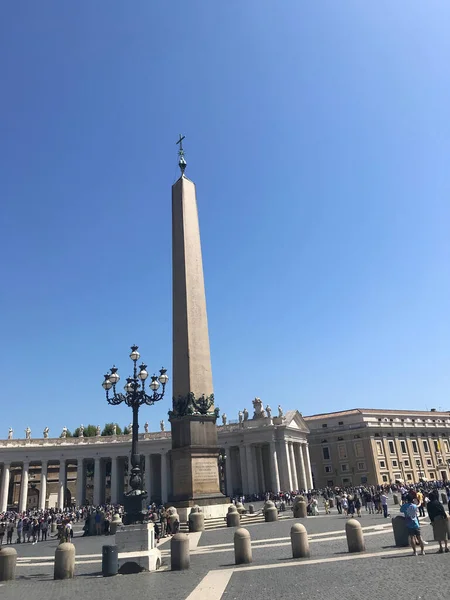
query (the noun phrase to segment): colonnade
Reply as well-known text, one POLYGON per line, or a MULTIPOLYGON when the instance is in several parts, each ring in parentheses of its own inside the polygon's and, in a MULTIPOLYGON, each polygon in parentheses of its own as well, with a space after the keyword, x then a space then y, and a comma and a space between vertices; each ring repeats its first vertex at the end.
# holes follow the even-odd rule
MULTIPOLYGON (((30 468, 40 475, 33 485, 39 492, 38 509, 62 508, 68 504, 68 475, 70 472, 72 483, 75 478, 75 497, 71 499, 73 504, 82 505, 86 504, 87 495, 87 469, 89 464, 91 475, 93 470, 93 479, 92 502, 95 506, 108 502, 115 504, 119 503, 126 489, 125 472, 127 456, 114 456, 110 457, 98 456, 93 458, 88 458, 11 462, 4 462, 1 467, 0 482, 0 513, 4 511, 14 503, 13 481, 20 472, 20 490, 17 508, 21 513, 27 509, 28 497, 30 486, 30 468), (58 472, 58 481, 52 480, 53 490, 57 489, 56 496, 53 492, 53 504, 49 507, 49 467, 58 472), (110 461, 110 477, 106 478, 107 466, 110 461), (107 479, 109 479, 109 497, 107 497, 107 479)), ((149 500, 155 500, 167 502, 169 494, 170 468, 167 452, 143 454, 144 474, 144 481, 149 500)))
POLYGON ((239 493, 248 494, 253 494, 269 492, 308 490, 313 488, 313 484, 308 445, 304 443, 291 441, 284 439, 261 444, 245 443, 239 446, 230 446, 227 451, 226 468, 226 480, 227 494, 232 496, 239 493))

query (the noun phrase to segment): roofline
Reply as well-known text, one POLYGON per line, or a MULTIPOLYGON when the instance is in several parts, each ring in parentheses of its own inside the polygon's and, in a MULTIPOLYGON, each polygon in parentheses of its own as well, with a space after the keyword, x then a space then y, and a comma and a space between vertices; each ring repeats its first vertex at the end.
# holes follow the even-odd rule
POLYGON ((392 414, 415 415, 433 415, 448 416, 450 415, 450 411, 434 411, 430 410, 426 411, 397 409, 386 409, 382 408, 378 409, 370 408, 354 408, 356 409, 351 409, 332 412, 324 413, 320 413, 302 417, 306 420, 311 419, 327 418, 326 417, 332 418, 332 417, 344 414, 362 414, 366 413, 373 414, 381 414, 385 413, 392 414))

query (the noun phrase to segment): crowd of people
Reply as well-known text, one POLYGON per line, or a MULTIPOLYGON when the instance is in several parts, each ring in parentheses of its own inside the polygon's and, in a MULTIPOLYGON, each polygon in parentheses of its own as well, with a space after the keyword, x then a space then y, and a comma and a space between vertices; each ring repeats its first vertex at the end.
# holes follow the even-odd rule
MULTIPOLYGON (((232 502, 253 502, 272 500, 279 511, 283 512, 290 508, 298 495, 303 495, 307 504, 307 514, 311 516, 319 515, 323 509, 325 514, 330 514, 333 507, 338 513, 350 517, 362 518, 363 514, 378 514, 386 518, 390 516, 388 499, 391 493, 396 493, 401 500, 400 512, 405 516, 407 526, 410 531, 410 544, 415 555, 418 546, 423 554, 425 545, 420 532, 420 517, 425 517, 426 511, 433 527, 435 541, 439 541, 439 553, 449 552, 448 541, 448 515, 439 497, 445 492, 448 510, 450 513, 450 487, 446 481, 434 481, 408 485, 396 484, 373 486, 361 486, 346 488, 327 488, 320 490, 300 490, 285 492, 258 494, 234 497, 232 502)), ((98 507, 88 506, 41 510, 30 509, 22 513, 12 510, 0 514, 0 545, 6 544, 37 543, 53 537, 63 541, 70 541, 73 537, 73 523, 84 522, 84 535, 108 535, 114 514, 123 515, 123 505, 104 505, 98 507)), ((154 503, 148 506, 148 520, 154 524, 156 541, 179 532, 180 525, 177 512, 154 503)))

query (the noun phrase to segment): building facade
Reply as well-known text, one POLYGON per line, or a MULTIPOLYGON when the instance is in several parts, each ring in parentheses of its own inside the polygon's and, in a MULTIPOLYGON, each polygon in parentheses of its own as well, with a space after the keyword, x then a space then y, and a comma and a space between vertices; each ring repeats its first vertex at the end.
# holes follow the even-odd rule
MULTIPOLYGON (((131 446, 131 435, 74 438, 18 439, 0 440, 0 512, 13 507, 21 511, 33 507, 61 507, 73 504, 81 505, 87 503, 97 505, 107 502, 118 503, 127 489, 128 458, 131 446)), ((307 438, 308 428, 298 411, 289 411, 284 416, 247 419, 239 423, 226 424, 217 428, 220 452, 218 467, 224 491, 228 495, 262 493, 270 491, 305 489, 313 487, 307 438)), ((139 447, 147 492, 151 501, 166 502, 171 498, 171 431, 139 434, 139 447)))
POLYGON ((373 409, 355 409, 344 411, 303 417, 310 431, 308 436, 314 485, 317 488, 366 484, 380 484, 393 482, 397 480, 412 483, 422 480, 448 479, 450 460, 450 412, 427 411, 381 410, 373 409))

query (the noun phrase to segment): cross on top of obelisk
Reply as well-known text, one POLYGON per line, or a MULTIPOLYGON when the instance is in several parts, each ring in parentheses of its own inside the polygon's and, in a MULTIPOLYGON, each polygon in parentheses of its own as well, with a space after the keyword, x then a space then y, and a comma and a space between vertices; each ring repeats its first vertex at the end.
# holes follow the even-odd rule
POLYGON ((179 158, 178 166, 180 167, 181 173, 183 176, 187 165, 184 155, 183 145, 182 143, 185 138, 185 136, 181 134, 179 134, 179 140, 175 143, 180 146, 178 152, 179 158))

